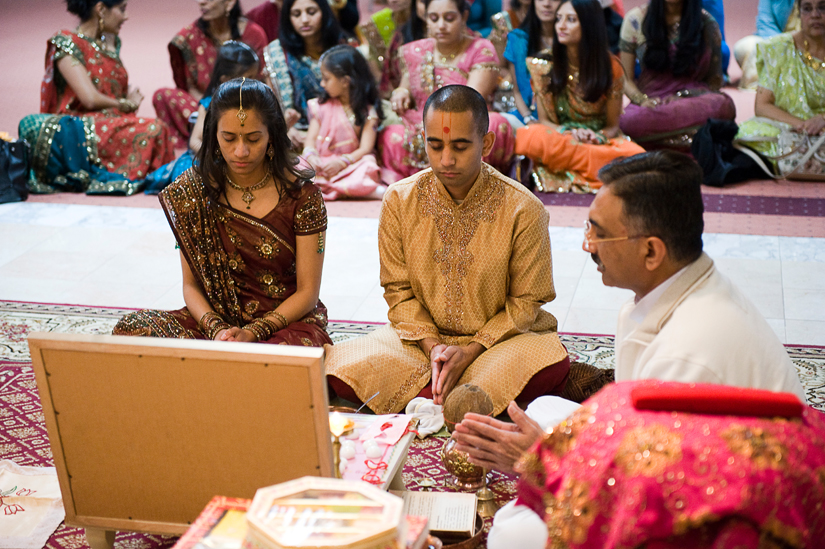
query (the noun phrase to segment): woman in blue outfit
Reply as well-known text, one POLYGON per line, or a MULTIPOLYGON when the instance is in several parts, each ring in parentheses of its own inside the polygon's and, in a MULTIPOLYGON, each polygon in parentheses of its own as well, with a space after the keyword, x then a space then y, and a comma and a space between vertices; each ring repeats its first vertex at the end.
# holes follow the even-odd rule
POLYGON ((536 108, 533 102, 533 94, 530 74, 527 67, 527 57, 534 57, 543 52, 549 56, 553 42, 556 11, 562 0, 532 0, 529 5, 527 13, 519 27, 513 30, 508 34, 506 48, 503 55, 508 64, 509 71, 514 77, 514 90, 516 109, 509 112, 524 123, 537 120, 536 108))
POLYGON ((252 79, 257 78, 259 71, 259 58, 251 47, 242 42, 232 40, 226 42, 219 50, 212 76, 203 98, 199 102, 199 108, 195 125, 189 139, 189 149, 177 159, 159 168, 147 176, 145 194, 157 194, 192 166, 194 157, 200 148, 202 140, 205 115, 211 101, 213 92, 224 82, 241 77, 252 79))

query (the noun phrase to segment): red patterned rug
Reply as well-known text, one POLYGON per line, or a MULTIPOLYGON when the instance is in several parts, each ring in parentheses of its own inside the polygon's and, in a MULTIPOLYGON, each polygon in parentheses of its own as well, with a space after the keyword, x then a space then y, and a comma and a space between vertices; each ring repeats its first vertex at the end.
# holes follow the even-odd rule
MULTIPOLYGON (((128 310, 0 301, 0 459, 8 459, 25 466, 52 466, 53 461, 26 341, 27 334, 34 331, 50 331, 68 333, 109 333, 115 322, 128 310)), ((414 441, 402 477, 408 489, 420 489, 419 481, 425 477, 435 481, 434 490, 449 490, 445 483, 449 475, 441 464, 439 453, 445 438, 431 438, 414 441)), ((825 412, 825 347, 788 346, 788 350, 797 367, 811 405, 825 412)), ((602 367, 613 367, 613 337, 563 334, 562 339, 570 352, 571 360, 586 362, 602 367)), ((125 532, 118 532, 115 543, 118 549, 150 549, 172 547, 177 538, 125 532)), ((50 538, 46 546, 51 549, 84 549, 88 547, 83 529, 68 527, 63 524, 50 538)), ((378 324, 332 322, 329 330, 334 340, 340 341, 372 331, 378 324)), ((515 493, 514 478, 494 472, 490 486, 501 503, 508 501, 515 493)))

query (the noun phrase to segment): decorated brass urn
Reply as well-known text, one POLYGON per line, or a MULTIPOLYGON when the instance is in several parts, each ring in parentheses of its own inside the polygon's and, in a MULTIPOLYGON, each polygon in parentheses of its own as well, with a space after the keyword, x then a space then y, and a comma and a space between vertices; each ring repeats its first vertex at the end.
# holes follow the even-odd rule
MULTIPOLYGON (((447 428, 451 433, 454 429, 456 424, 460 422, 466 413, 471 412, 483 415, 490 415, 493 411, 493 404, 490 396, 477 386, 469 384, 465 384, 454 389, 448 396, 444 404, 444 415, 447 428)), ((455 450, 456 441, 452 437, 447 440, 440 454, 446 470, 454 477, 447 482, 458 489, 468 491, 476 490, 486 485, 486 472, 483 468, 470 463, 468 454, 455 450)))

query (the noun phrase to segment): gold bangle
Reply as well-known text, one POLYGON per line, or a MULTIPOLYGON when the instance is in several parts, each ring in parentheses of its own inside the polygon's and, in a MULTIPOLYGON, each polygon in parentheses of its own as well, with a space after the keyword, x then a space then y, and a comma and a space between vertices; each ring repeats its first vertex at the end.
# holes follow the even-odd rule
POLYGON ((282 324, 281 329, 286 328, 289 324, 289 322, 286 317, 277 311, 271 311, 270 314, 274 315, 282 324))
POLYGON ((223 318, 219 314, 212 310, 210 310, 203 314, 198 321, 198 326, 203 332, 210 327, 215 323, 224 322, 223 318))
POLYGON ((249 331, 253 333, 259 342, 269 339, 271 332, 271 327, 260 319, 256 319, 241 328, 249 331))
POLYGON ((270 335, 280 330, 281 328, 277 323, 267 317, 263 317, 258 319, 259 321, 263 323, 268 327, 270 331, 270 335))
POLYGON ((209 340, 214 340, 216 336, 220 331, 228 329, 231 327, 229 324, 223 321, 214 324, 208 328, 205 334, 209 340))

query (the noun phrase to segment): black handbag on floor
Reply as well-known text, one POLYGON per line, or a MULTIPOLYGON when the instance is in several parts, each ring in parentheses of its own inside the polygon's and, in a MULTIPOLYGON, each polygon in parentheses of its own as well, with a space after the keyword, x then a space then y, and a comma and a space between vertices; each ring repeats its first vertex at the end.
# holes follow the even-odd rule
POLYGON ((0 140, 0 203, 16 202, 26 200, 28 196, 27 182, 29 175, 29 150, 28 143, 22 140, 10 141, 0 140))
POLYGON ((709 119, 706 124, 699 129, 693 139, 691 147, 691 152, 703 171, 703 183, 710 186, 722 187, 727 184, 735 183, 753 179, 764 179, 765 175, 754 159, 734 146, 733 141, 738 131, 738 126, 735 122, 728 120, 709 119))

